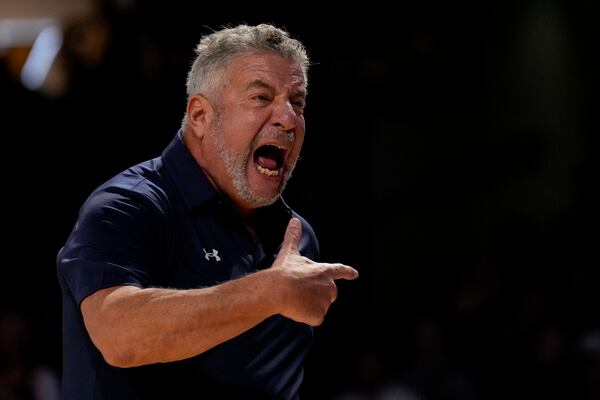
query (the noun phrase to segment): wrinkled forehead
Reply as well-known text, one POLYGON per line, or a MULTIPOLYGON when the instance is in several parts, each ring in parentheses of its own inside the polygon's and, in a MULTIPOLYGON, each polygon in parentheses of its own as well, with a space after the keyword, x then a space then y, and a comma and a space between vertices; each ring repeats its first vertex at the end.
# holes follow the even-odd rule
POLYGON ((278 54, 265 52, 261 53, 253 53, 243 54, 236 57, 230 62, 225 73, 225 84, 238 84, 247 85, 252 82, 259 81, 267 82, 272 85, 284 86, 287 90, 300 91, 306 91, 307 83, 306 73, 299 62, 291 58, 282 56, 278 54))

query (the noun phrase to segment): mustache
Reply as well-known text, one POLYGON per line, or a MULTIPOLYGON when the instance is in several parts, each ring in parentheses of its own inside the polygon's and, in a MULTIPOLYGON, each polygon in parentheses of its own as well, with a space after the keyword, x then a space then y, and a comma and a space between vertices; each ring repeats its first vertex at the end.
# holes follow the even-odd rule
POLYGON ((262 131, 255 137, 254 141, 256 144, 259 140, 270 139, 284 141, 289 143, 293 143, 295 139, 295 135, 294 131, 287 132, 281 131, 262 131))

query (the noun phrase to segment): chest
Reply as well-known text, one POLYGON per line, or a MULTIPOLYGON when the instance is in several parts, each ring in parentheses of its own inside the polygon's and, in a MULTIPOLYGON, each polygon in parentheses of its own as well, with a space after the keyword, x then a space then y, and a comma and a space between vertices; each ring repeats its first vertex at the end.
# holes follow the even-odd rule
POLYGON ((189 218, 180 218, 169 248, 168 261, 163 274, 164 284, 171 287, 185 289, 212 286, 225 281, 239 278, 245 275, 271 266, 279 250, 260 238, 254 239, 245 229, 241 223, 224 218, 220 215, 194 215, 189 218))

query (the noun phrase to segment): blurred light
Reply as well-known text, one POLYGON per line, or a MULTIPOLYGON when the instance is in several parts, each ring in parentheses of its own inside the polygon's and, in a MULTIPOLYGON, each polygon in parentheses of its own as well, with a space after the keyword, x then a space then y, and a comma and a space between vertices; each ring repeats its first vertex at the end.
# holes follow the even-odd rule
POLYGON ((24 66, 21 73, 21 80, 24 86, 31 90, 37 90, 41 88, 45 81, 51 68, 55 58, 61 48, 63 40, 62 30, 56 25, 51 25, 46 27, 40 32, 35 41, 24 66))
POLYGON ((29 48, 43 29, 56 23, 52 18, 13 18, 11 19, 0 19, 0 50, 19 47, 29 48))

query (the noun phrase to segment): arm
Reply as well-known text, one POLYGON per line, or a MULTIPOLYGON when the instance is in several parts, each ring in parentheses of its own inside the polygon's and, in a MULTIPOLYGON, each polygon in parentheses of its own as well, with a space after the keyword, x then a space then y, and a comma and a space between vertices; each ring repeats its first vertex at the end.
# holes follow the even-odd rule
POLYGON ((201 353, 247 330, 276 312, 273 302, 267 295, 272 275, 264 271, 208 288, 188 290, 153 288, 141 289, 134 286, 122 286, 103 289, 86 298, 80 305, 86 327, 92 340, 109 364, 120 367, 129 367, 159 362, 167 362, 188 358, 201 353))
POLYGON ((298 254, 297 244, 301 234, 300 222, 296 219, 291 219, 281 250, 272 268, 212 287, 199 289, 183 290, 152 288, 142 289, 132 286, 122 286, 103 289, 87 297, 80 305, 86 327, 91 338, 109 364, 120 367, 130 367, 160 362, 168 362, 188 358, 201 353, 244 332, 273 314, 281 314, 297 321, 315 325, 320 324, 327 310, 336 297, 335 279, 355 279, 358 274, 354 269, 340 264, 315 263, 298 254))

